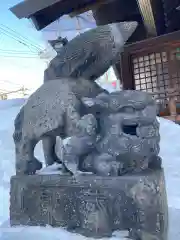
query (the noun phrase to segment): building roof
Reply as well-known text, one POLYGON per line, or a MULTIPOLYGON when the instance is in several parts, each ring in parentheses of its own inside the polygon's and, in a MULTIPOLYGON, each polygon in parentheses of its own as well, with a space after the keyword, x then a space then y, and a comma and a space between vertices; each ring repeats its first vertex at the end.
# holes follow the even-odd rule
POLYGON ((40 30, 44 28, 65 14, 69 14, 73 12, 79 11, 81 12, 89 10, 88 7, 91 7, 98 4, 98 5, 112 1, 113 0, 45 0, 25 0, 27 1, 23 1, 9 9, 20 19, 23 18, 30 18, 33 22, 37 30, 40 30))

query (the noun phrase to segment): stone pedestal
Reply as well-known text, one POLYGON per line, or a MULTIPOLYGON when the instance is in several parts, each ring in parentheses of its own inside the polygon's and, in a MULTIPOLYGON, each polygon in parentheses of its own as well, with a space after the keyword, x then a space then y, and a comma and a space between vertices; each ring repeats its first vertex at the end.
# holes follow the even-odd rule
POLYGON ((81 176, 76 179, 71 177, 56 175, 15 176, 11 178, 10 208, 10 220, 11 226, 23 225, 38 226, 50 225, 54 227, 65 227, 70 231, 74 231, 82 234, 86 236, 99 237, 111 236, 112 232, 116 230, 130 230, 139 232, 143 240, 152 235, 152 239, 165 240, 167 236, 168 221, 167 204, 164 176, 163 170, 157 171, 148 171, 140 175, 123 176, 114 178, 110 177, 100 177, 89 175, 81 176))

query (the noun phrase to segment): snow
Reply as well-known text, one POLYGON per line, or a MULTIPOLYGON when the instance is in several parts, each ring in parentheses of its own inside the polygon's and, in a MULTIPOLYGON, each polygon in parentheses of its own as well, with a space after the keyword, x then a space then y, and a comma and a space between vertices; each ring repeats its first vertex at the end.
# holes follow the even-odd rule
POLYGON ((41 169, 42 170, 36 172, 38 173, 36 174, 41 175, 56 174, 60 174, 60 170, 62 165, 60 164, 59 164, 56 163, 52 165, 41 169))
MULTIPOLYGON (((51 240, 51 239, 56 240, 93 240, 93 238, 88 238, 84 237, 81 235, 68 232, 66 230, 57 228, 55 229, 49 226, 45 227, 47 228, 37 227, 26 227, 10 228, 2 229, 2 234, 1 232, 0 239, 3 240, 14 240, 18 237, 18 240, 24 240, 24 239, 28 240, 32 240, 32 238, 36 239, 51 240)), ((117 232, 113 233, 113 236, 108 240, 131 240, 127 238, 126 237, 128 233, 127 231, 123 231, 121 232, 117 232)), ((107 237, 106 239, 104 238, 103 240, 107 240, 107 237)))
MULTIPOLYGON (((33 227, 8 228, 9 210, 9 182, 10 178, 14 173, 14 162, 15 158, 14 151, 14 145, 12 137, 13 131, 13 121, 24 101, 24 99, 13 100, 0 101, 0 159, 0 219, 1 229, 0 240, 13 240, 17 238, 20 240, 22 239, 43 238, 44 240, 55 239, 61 240, 60 239, 66 240, 70 239, 75 240, 85 240, 86 238, 79 235, 72 234, 62 229, 52 229, 49 227, 45 228, 33 227)), ((160 156, 162 157, 167 187, 168 202, 170 217, 170 231, 171 239, 179 239, 180 235, 180 231, 178 225, 178 220, 180 217, 180 170, 180 143, 179 139, 180 133, 180 126, 173 123, 165 119, 159 118, 160 124, 161 146, 160 156)), ((42 154, 41 143, 37 146, 35 154, 38 158, 42 159, 42 154)), ((113 240, 118 239, 126 239, 124 233, 116 233, 111 239, 113 240), (123 237, 118 235, 123 234, 123 237)), ((54 164, 49 171, 50 173, 59 166, 54 164)), ((40 174, 46 174, 48 173, 47 169, 41 172, 40 174)))
POLYGON ((172 208, 180 209, 180 188, 178 187, 180 183, 180 170, 179 172, 180 166, 180 143, 179 139, 180 133, 180 126, 175 124, 170 121, 161 118, 160 122, 161 146, 160 144, 161 149, 160 154, 163 160, 163 164, 165 173, 166 182, 168 197, 168 201, 169 207, 174 207, 172 208))

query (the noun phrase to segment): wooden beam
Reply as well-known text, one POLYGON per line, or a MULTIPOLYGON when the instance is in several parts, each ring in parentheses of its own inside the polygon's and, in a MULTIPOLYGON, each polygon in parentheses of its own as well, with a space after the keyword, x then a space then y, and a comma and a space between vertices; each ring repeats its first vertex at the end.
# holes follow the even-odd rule
POLYGON ((97 0, 97 2, 92 4, 89 4, 88 6, 81 8, 80 9, 69 14, 70 17, 72 18, 78 15, 88 11, 97 9, 100 5, 105 4, 113 0, 97 0))
POLYGON ((18 4, 11 8, 10 7, 11 12, 15 14, 19 19, 26 18, 30 18, 33 22, 37 30, 40 30, 44 28, 64 15, 73 13, 74 16, 80 13, 87 11, 101 3, 103 4, 114 0, 97 0, 84 0, 32 0, 27 0, 18 4))
POLYGON ((149 51, 149 49, 160 48, 162 48, 162 44, 164 46, 172 46, 172 44, 175 48, 176 46, 178 47, 180 43, 180 31, 177 31, 172 33, 166 34, 153 38, 144 40, 137 43, 129 44, 130 45, 125 45, 125 52, 132 55, 133 54, 138 52, 149 51))
POLYGON ((42 9, 50 7, 59 2, 63 2, 63 0, 30 0, 25 0, 27 1, 23 1, 16 5, 11 8, 10 9, 11 12, 16 15, 19 19, 23 18, 27 18, 37 12, 42 10, 42 9))

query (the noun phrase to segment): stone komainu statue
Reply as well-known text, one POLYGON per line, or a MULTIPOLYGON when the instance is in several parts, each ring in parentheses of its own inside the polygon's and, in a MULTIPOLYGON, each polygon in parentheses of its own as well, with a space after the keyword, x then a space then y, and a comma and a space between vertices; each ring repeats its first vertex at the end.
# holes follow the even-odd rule
POLYGON ((13 137, 14 139, 16 150, 16 167, 17 173, 35 173, 35 171, 41 169, 42 165, 34 156, 34 149, 36 145, 40 140, 44 140, 44 152, 46 163, 46 165, 50 165, 56 162, 60 162, 55 153, 56 136, 59 136, 63 139, 73 135, 77 124, 81 117, 85 114, 84 109, 81 103, 81 98, 94 96, 94 97, 103 91, 101 88, 91 82, 81 78, 76 81, 74 79, 66 78, 62 78, 59 80, 52 80, 43 85, 34 93, 30 96, 26 103, 21 109, 15 120, 15 129, 13 137))
POLYGON ((81 135, 72 137, 69 141, 64 147, 66 151, 63 160, 66 166, 72 171, 77 170, 71 166, 78 164, 77 157, 80 158, 80 163, 81 171, 91 172, 98 175, 105 176, 117 176, 132 172, 140 172, 143 170, 150 168, 152 169, 161 168, 161 160, 158 156, 159 152, 159 144, 160 140, 159 129, 159 124, 156 118, 157 112, 156 104, 151 95, 146 92, 127 90, 115 92, 109 94, 103 93, 94 98, 82 98, 83 103, 89 108, 89 113, 93 114, 97 119, 98 127, 97 132, 99 136, 96 141, 92 138, 92 134, 87 138, 86 142, 90 141, 89 146, 92 147, 88 149, 81 135), (81 159, 82 154, 85 159, 81 159))
POLYGON ((72 172, 76 173, 77 169, 94 172, 94 176, 81 178, 77 181, 51 174, 47 176, 22 177, 16 176, 11 179, 11 194, 10 221, 11 225, 51 225, 55 227, 65 227, 70 230, 81 233, 89 237, 111 237, 112 231, 129 229, 132 239, 164 239, 167 223, 167 206, 162 171, 149 171, 138 174, 132 174, 119 178, 106 177, 100 178, 95 175, 115 176, 136 170, 143 170, 154 165, 153 157, 159 153, 159 127, 156 117, 155 105, 151 98, 145 93, 134 91, 125 91, 108 94, 95 84, 94 80, 104 73, 110 66, 116 62, 124 44, 135 28, 136 23, 112 24, 97 28, 76 38, 61 49, 60 53, 51 63, 45 74, 45 83, 32 95, 21 109, 15 120, 15 127, 14 138, 16 150, 16 174, 33 174, 43 166, 34 156, 34 148, 38 141, 42 139, 44 143, 44 150, 47 166, 58 160, 54 150, 57 136, 64 138, 70 136, 69 146, 64 145, 66 156, 62 158, 63 164, 72 172), (84 160, 79 167, 78 163, 80 158, 84 160))
MULTIPOLYGON (((81 77, 91 81, 96 85, 95 80, 105 73, 108 69, 120 59, 120 55, 123 49, 125 43, 133 33, 137 26, 137 22, 124 22, 120 23, 114 23, 102 26, 97 27, 82 34, 81 34, 70 41, 58 51, 58 55, 50 62, 49 67, 45 70, 44 77, 44 82, 58 78, 59 81, 62 78, 73 78, 78 82, 78 78, 81 77)), ((46 138, 46 140, 43 140, 43 148, 46 153, 50 145, 53 150, 56 142, 55 138, 53 139, 46 138)), ((50 158, 49 154, 45 154, 45 158, 50 158)), ((53 162, 48 160, 47 162, 53 162)))
POLYGON ((102 26, 84 33, 67 43, 58 54, 51 62, 48 68, 45 72, 44 83, 35 93, 31 95, 27 102, 22 108, 15 121, 15 126, 14 139, 16 147, 16 165, 17 173, 33 173, 43 166, 34 156, 34 148, 37 142, 42 139, 46 164, 50 165, 57 161, 59 161, 55 153, 56 136, 63 138, 69 137, 71 133, 70 129, 73 129, 80 118, 83 114, 81 107, 81 97, 95 97, 100 93, 105 92, 94 81, 108 70, 109 67, 117 61, 125 43, 135 30, 137 26, 136 22, 115 23, 102 26))

